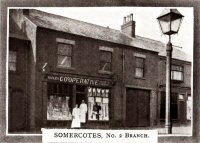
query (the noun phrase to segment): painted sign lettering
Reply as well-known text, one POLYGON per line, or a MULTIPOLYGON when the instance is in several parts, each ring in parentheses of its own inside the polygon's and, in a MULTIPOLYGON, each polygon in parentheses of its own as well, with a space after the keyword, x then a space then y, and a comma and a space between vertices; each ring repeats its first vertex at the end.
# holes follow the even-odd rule
POLYGON ((49 80, 61 82, 70 83, 77 84, 81 84, 93 86, 111 86, 112 84, 112 82, 107 80, 102 80, 89 78, 77 77, 70 76, 54 75, 47 75, 47 80, 49 80))

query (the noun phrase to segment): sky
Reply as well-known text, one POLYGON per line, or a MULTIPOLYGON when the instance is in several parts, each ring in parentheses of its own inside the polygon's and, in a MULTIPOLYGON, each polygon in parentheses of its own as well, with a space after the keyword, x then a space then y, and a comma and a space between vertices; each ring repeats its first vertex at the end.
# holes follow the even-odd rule
MULTIPOLYGON (((102 26, 107 27, 118 30, 120 30, 123 22, 123 17, 128 15, 132 13, 133 15, 133 19, 136 23, 136 35, 156 40, 166 43, 168 42, 168 37, 162 34, 162 33, 158 24, 157 18, 162 12, 166 7, 44 7, 39 7, 41 8, 36 8, 39 10, 75 19, 91 23, 102 26)), ((192 56, 193 56, 193 21, 194 23, 193 8, 191 7, 176 7, 178 10, 184 17, 180 28, 178 34, 172 36, 172 44, 176 46, 181 47, 180 50, 182 50, 192 56)))

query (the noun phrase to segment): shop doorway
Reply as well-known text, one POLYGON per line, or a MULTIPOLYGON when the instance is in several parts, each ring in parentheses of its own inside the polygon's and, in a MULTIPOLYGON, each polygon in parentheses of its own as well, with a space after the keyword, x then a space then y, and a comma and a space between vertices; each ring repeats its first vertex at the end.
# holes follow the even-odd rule
POLYGON ((87 100, 86 96, 87 94, 86 86, 80 85, 76 85, 76 105, 77 103, 79 107, 82 102, 82 100, 86 101, 84 102, 87 103, 86 99, 87 100))
POLYGON ((142 127, 149 126, 150 124, 150 92, 147 90, 143 90, 137 89, 127 88, 126 93, 126 126, 131 127, 142 127))
POLYGON ((179 116, 180 122, 186 122, 186 106, 185 101, 181 101, 180 99, 179 104, 179 116))

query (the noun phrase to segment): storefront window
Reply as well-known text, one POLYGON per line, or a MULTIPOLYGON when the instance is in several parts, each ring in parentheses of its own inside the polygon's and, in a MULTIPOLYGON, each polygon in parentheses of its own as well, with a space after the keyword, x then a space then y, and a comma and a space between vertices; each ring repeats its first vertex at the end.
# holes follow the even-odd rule
POLYGON ((88 90, 88 120, 101 121, 108 121, 109 119, 109 99, 110 89, 99 88, 89 87, 88 90))
POLYGON ((63 84, 49 83, 48 86, 48 93, 47 110, 47 120, 72 120, 72 113, 71 115, 72 107, 72 86, 67 84, 63 84))

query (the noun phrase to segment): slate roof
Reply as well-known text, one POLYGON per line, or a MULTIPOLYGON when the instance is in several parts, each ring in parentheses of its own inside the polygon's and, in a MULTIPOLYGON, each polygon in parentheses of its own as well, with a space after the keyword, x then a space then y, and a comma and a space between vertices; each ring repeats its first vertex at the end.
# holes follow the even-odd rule
MULTIPOLYGON (((166 56, 165 47, 166 49, 165 44, 159 41, 154 40, 138 36, 135 37, 135 38, 125 34, 118 30, 113 29, 81 21, 52 14, 33 9, 30 9, 28 17, 27 15, 26 17, 36 25, 40 27, 46 28, 50 29, 69 33, 82 36, 110 42, 126 45, 133 47, 138 47, 136 48, 144 49, 156 52, 158 52, 160 56, 166 56)), ((191 58, 187 54, 180 50, 176 48, 174 48, 172 58, 191 62, 191 58)))

